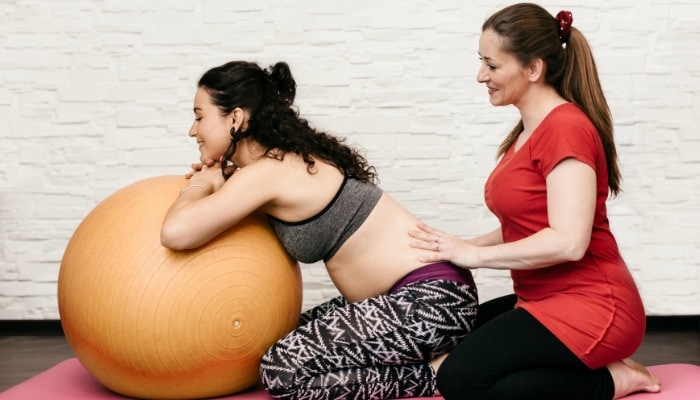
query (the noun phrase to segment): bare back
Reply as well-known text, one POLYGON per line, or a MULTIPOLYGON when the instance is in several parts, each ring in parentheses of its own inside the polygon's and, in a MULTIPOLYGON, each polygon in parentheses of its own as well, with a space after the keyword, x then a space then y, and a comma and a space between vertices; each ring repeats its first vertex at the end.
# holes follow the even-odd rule
POLYGON ((417 259, 427 251, 409 246, 410 238, 407 234, 408 230, 415 229, 418 220, 385 192, 361 228, 346 241, 333 258, 326 263, 329 274, 340 291, 349 301, 357 301, 387 292, 397 281, 410 272, 424 265, 417 259))
MULTIPOLYGON (((328 273, 341 294, 350 301, 357 301, 387 292, 398 280, 413 270, 426 264, 418 261, 419 256, 427 251, 410 247, 407 232, 415 227, 418 220, 414 216, 388 195, 384 193, 366 220, 354 234, 345 242, 331 259, 326 262, 328 273)), ((338 169, 324 162, 316 162, 315 170, 310 173, 306 170, 306 165, 297 155, 287 155, 282 163, 289 163, 286 167, 280 166, 280 173, 284 172, 285 176, 279 187, 277 200, 262 208, 266 213, 282 220, 290 222, 303 221, 320 213, 332 200, 342 184, 344 177, 338 169)))

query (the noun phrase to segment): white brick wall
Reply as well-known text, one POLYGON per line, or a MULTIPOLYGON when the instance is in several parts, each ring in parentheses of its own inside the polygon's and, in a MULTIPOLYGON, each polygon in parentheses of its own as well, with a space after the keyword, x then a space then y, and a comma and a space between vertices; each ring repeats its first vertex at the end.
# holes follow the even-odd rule
MULTIPOLYGON (((368 159, 379 168, 382 187, 427 222, 466 237, 494 228, 494 219, 483 206, 482 185, 493 165, 496 146, 517 118, 516 110, 490 107, 484 89, 476 83, 478 31, 486 15, 511 2, 469 2, 461 0, 338 0, 289 2, 280 0, 125 1, 121 0, 0 1, 0 250, 0 319, 57 319, 56 279, 63 251, 76 225, 98 202, 121 187, 150 176, 184 173, 198 152, 186 133, 191 120, 191 103, 197 78, 208 68, 232 59, 248 59, 268 64, 282 59, 290 63, 299 83, 298 103, 303 114, 321 128, 334 132, 367 149, 368 159)), ((574 22, 592 41, 604 86, 615 118, 625 192, 609 204, 612 224, 651 315, 700 314, 700 199, 700 5, 696 0, 548 1, 540 3, 554 13, 563 8, 573 10, 574 22)), ((305 307, 337 294, 321 266, 314 265, 304 267, 305 307)), ((505 272, 479 271, 477 277, 483 300, 510 291, 505 272)))

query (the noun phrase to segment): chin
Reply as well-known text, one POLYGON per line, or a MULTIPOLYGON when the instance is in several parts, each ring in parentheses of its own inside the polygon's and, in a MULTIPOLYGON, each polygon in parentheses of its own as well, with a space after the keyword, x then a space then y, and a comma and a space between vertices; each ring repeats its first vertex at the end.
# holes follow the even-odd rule
POLYGON ((221 155, 215 155, 204 153, 200 153, 200 161, 203 163, 209 160, 218 161, 221 159, 221 155))

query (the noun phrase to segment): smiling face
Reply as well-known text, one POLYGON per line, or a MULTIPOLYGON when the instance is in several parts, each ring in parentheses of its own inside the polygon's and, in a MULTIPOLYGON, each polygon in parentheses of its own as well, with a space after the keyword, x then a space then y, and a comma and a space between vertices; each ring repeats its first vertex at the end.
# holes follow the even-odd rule
POLYGON ((503 50, 502 38, 492 30, 488 29, 482 32, 479 42, 479 52, 481 64, 476 80, 487 85, 490 103, 495 106, 513 105, 518 106, 523 100, 530 85, 530 70, 519 62, 516 56, 503 50))
POLYGON ((199 146, 200 156, 200 161, 213 160, 218 161, 228 148, 231 142, 230 130, 233 125, 233 117, 222 115, 220 109, 211 102, 211 98, 205 87, 200 87, 197 91, 195 95, 193 108, 195 119, 189 131, 189 136, 195 138, 199 146))

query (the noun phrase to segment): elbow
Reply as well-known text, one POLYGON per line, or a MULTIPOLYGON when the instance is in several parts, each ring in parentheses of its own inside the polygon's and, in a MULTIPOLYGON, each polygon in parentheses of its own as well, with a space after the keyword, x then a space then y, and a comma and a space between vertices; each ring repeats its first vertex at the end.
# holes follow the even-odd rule
POLYGON ((584 257, 585 253, 585 249, 581 250, 582 249, 573 249, 569 252, 568 261, 579 261, 584 257))
POLYGON ((566 249, 563 253, 565 261, 578 261, 582 259, 585 255, 589 246, 590 240, 573 240, 566 245, 566 249))
POLYGON ((177 230, 172 226, 168 224, 164 224, 161 229, 160 238, 161 245, 167 248, 178 251, 182 250, 186 250, 191 248, 188 243, 184 240, 186 236, 177 232, 177 230))
POLYGON ((175 251, 185 250, 186 248, 183 246, 174 241, 161 237, 161 244, 162 246, 175 251))

